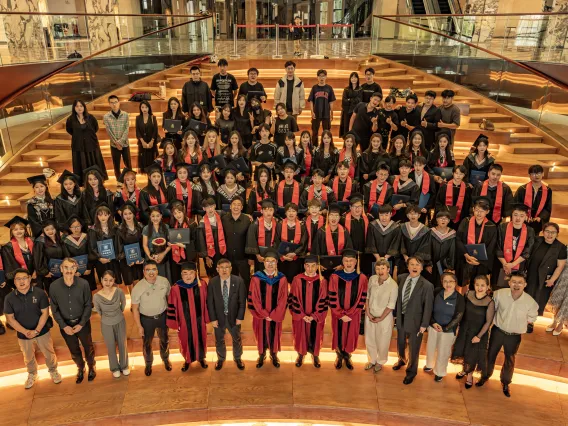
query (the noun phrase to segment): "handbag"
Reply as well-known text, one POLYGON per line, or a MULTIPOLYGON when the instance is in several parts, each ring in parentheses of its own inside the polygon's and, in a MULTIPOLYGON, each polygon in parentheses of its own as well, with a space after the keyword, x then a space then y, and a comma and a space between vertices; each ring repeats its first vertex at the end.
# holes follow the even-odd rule
POLYGON ((148 100, 147 101, 151 100, 151 93, 147 92, 135 92, 131 97, 129 100, 129 101, 136 102, 140 102, 144 100, 148 100))
POLYGON ((484 118, 479 124, 479 128, 483 130, 492 131, 496 130, 495 129, 495 127, 494 123, 489 120, 484 118))

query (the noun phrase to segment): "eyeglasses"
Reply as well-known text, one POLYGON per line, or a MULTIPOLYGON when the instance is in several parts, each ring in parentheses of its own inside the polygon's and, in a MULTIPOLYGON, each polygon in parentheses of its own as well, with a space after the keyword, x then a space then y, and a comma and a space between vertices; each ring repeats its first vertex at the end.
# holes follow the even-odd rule
POLYGON ((76 267, 78 266, 73 265, 71 266, 62 266, 61 269, 65 271, 73 271, 78 268, 76 267))
POLYGON ((14 281, 17 282, 24 282, 28 281, 30 277, 28 276, 24 276, 26 277, 18 277, 14 278, 14 281))
POLYGON ((530 173, 530 176, 540 176, 544 173, 540 172, 535 172, 537 173, 530 173))
POLYGON ((543 231, 545 234, 554 235, 558 233, 556 230, 547 230, 543 231))
POLYGON ((146 268, 145 271, 148 272, 156 272, 159 270, 156 268, 146 268))
POLYGON ((274 259, 265 259, 264 263, 266 264, 270 264, 278 262, 274 259))
POLYGON ((79 225, 75 226, 71 226, 70 229, 79 229, 83 228, 79 225))

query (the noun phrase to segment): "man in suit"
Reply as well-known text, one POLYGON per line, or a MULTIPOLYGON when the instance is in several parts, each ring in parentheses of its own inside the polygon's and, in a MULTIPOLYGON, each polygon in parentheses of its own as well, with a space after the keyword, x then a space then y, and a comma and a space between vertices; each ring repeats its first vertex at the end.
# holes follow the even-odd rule
POLYGON ((216 344, 216 349, 218 360, 215 365, 215 370, 221 370, 226 357, 226 347, 224 337, 226 328, 231 335, 233 342, 233 358, 239 370, 244 370, 245 366, 242 360, 241 324, 244 319, 247 297, 246 290, 246 286, 242 278, 231 274, 232 269, 231 263, 228 259, 222 258, 217 263, 217 271, 219 275, 214 277, 209 281, 207 298, 207 302, 209 317, 214 329, 216 344))
POLYGON ((417 256, 412 256, 407 259, 408 274, 399 275, 398 280, 397 318, 396 316, 398 353, 399 360, 392 368, 398 370, 407 363, 406 376, 403 381, 404 384, 411 384, 417 373, 419 355, 423 334, 430 322, 433 305, 433 296, 434 286, 420 275, 423 269, 423 260, 417 256), (409 354, 407 360, 406 353, 407 342, 408 342, 409 354))

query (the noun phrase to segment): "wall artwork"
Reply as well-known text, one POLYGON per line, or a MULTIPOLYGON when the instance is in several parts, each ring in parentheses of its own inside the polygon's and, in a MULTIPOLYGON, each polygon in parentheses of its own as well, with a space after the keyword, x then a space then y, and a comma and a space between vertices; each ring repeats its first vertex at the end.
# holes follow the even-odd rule
MULTIPOLYGON (((100 16, 91 16, 87 18, 91 47, 92 52, 116 45, 120 41, 119 30, 117 23, 117 18, 100 16)), ((85 0, 87 13, 98 14, 118 14, 118 0, 85 0)))
POLYGON ((34 12, 39 12, 38 0, 0 0, 0 11, 22 12, 22 15, 5 15, 1 18, 11 56, 28 60, 46 60, 45 38, 40 17, 36 16, 25 15, 25 13, 34 12))

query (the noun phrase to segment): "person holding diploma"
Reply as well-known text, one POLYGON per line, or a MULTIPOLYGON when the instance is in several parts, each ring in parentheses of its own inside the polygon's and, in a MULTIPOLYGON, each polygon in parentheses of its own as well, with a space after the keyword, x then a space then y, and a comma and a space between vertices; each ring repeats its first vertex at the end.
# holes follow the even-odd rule
POLYGON ((450 224, 450 228, 457 230, 462 220, 467 217, 470 208, 471 194, 471 189, 464 181, 467 171, 463 165, 456 165, 453 169, 453 179, 447 182, 441 184, 436 197, 435 206, 436 212, 443 210, 450 210, 452 218, 450 224), (455 217, 453 213, 455 210, 455 217))
POLYGON ((270 199, 262 200, 261 206, 262 208, 262 216, 255 222, 250 225, 247 236, 247 244, 245 250, 247 254, 256 256, 255 269, 258 271, 263 269, 264 258, 261 251, 261 248, 265 249, 269 247, 276 250, 278 246, 278 242, 276 240, 276 228, 277 222, 274 216, 275 206, 274 201, 270 199))
POLYGON ((82 218, 83 212, 83 205, 81 189, 79 185, 80 177, 66 170, 65 169, 57 181, 61 184, 61 190, 59 195, 55 198, 54 205, 54 217, 60 230, 64 230, 67 225, 67 221, 72 215, 76 215, 82 218))
POLYGON ((42 233, 35 241, 35 249, 33 254, 35 270, 37 271, 37 285, 44 289, 48 294, 51 283, 62 275, 59 266, 61 260, 68 256, 58 230, 56 222, 51 218, 43 222, 42 233))
POLYGON ((302 256, 306 252, 308 235, 304 226, 298 218, 298 206, 292 203, 288 203, 285 208, 285 218, 280 222, 276 224, 276 235, 275 239, 278 244, 280 257, 279 270, 285 275, 288 282, 292 282, 295 276, 301 272, 301 263, 298 256, 302 256), (280 251, 280 245, 292 244, 296 249, 284 254, 280 251))
POLYGON ((464 160, 463 164, 466 169, 466 176, 465 181, 472 187, 486 180, 490 167, 495 161, 495 159, 488 150, 489 144, 489 138, 481 133, 474 142, 472 147, 472 151, 464 160))
POLYGON ((36 279, 37 275, 34 265, 33 257, 34 243, 28 232, 28 227, 29 222, 25 219, 19 216, 15 216, 4 225, 10 230, 9 236, 11 240, 1 247, 2 261, 5 273, 6 285, 9 289, 14 289, 14 270, 20 268, 28 270, 32 276, 32 279, 36 279))
POLYGON ((69 217, 65 228, 67 233, 63 240, 67 254, 78 262, 78 270, 77 272, 81 278, 85 279, 89 284, 91 291, 95 291, 97 287, 94 270, 95 266, 93 261, 89 260, 89 241, 88 234, 83 232, 83 222, 78 216, 74 215, 69 217))
POLYGON ((168 255, 172 248, 167 244, 169 241, 169 226, 162 221, 163 216, 159 206, 153 206, 148 209, 150 219, 148 224, 143 229, 142 248, 145 254, 146 260, 152 259, 156 262, 160 276, 164 277, 171 281, 171 275, 169 259, 168 255))
POLYGON ((32 233, 35 238, 39 237, 42 233, 44 222, 49 219, 54 219, 54 201, 49 192, 47 178, 43 175, 39 175, 26 178, 32 186, 34 193, 33 197, 27 201, 27 213, 32 233))
POLYGON ((113 220, 110 209, 106 205, 102 205, 97 208, 95 215, 95 222, 94 227, 88 230, 90 251, 89 259, 94 263, 98 278, 102 277, 104 271, 111 270, 118 285, 122 283, 120 272, 119 264, 116 256, 118 252, 116 242, 116 235, 118 229, 113 220))
POLYGON ((172 277, 172 281, 178 281, 181 277, 181 268, 187 261, 195 261, 196 255, 196 231, 197 227, 196 218, 190 221, 186 214, 186 208, 181 201, 176 200, 171 203, 172 218, 169 231, 170 235, 170 240, 168 244, 171 248, 171 260, 170 264, 172 277), (171 236, 173 232, 177 236, 175 230, 181 229, 188 230, 183 232, 188 234, 188 239, 184 241, 175 241, 171 236))
POLYGON ((140 243, 142 240, 142 227, 136 218, 136 208, 130 201, 122 206, 122 221, 117 230, 116 235, 117 259, 119 262, 119 268, 122 278, 123 283, 127 286, 135 285, 143 276, 143 261, 140 243), (133 248, 138 257, 138 260, 133 260, 131 252, 133 248))
POLYGON ((417 205, 419 199, 420 189, 413 180, 408 177, 412 168, 412 164, 410 160, 402 159, 399 163, 399 175, 391 177, 391 184, 393 192, 392 197, 399 196, 409 198, 405 201, 398 197, 400 201, 395 202, 391 199, 395 213, 392 219, 398 222, 407 222, 406 208, 410 205, 417 205))
POLYGON ((205 211, 205 214, 199 223, 197 232, 198 242, 199 256, 204 259, 207 275, 210 277, 216 276, 216 264, 218 260, 226 255, 227 249, 226 237, 220 215, 216 211, 216 201, 211 197, 206 197, 202 203, 202 207, 205 211))

